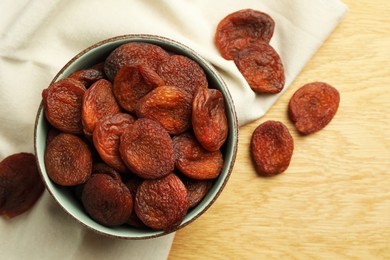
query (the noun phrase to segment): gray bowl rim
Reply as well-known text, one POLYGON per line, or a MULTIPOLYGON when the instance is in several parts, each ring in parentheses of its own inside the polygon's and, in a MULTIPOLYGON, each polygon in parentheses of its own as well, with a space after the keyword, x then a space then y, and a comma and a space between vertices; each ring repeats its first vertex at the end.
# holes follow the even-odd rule
MULTIPOLYGON (((130 240, 142 240, 160 237, 177 231, 191 223, 198 218, 212 206, 224 189, 229 179, 233 169, 237 154, 238 146, 238 133, 239 129, 237 116, 233 100, 226 84, 213 65, 189 47, 175 40, 161 36, 149 34, 126 34, 109 38, 96 43, 88 47, 80 52, 64 65, 61 69, 55 76, 49 84, 50 85, 64 77, 70 75, 63 76, 64 72, 68 69, 70 65, 77 61, 81 57, 88 54, 90 51, 107 44, 114 43, 121 45, 128 42, 145 42, 155 44, 160 46, 166 44, 174 48, 183 50, 185 56, 190 55, 202 68, 206 67, 210 71, 220 84, 222 93, 225 99, 225 107, 227 111, 227 115, 231 116, 230 120, 232 125, 229 129, 229 135, 232 141, 230 161, 221 185, 210 201, 210 202, 185 223, 182 223, 172 230, 164 231, 149 230, 153 234, 141 236, 126 236, 107 233, 97 229, 81 221, 68 210, 59 200, 49 187, 45 180, 45 175, 41 168, 41 162, 38 157, 37 136, 40 118, 44 116, 43 101, 41 101, 37 112, 34 129, 34 145, 35 157, 39 172, 47 190, 61 208, 76 221, 86 228, 95 232, 106 236, 130 240)), ((112 51, 116 48, 112 48, 112 51)), ((47 120, 45 118, 41 120, 47 120)), ((44 162, 42 164, 44 168, 44 162)))

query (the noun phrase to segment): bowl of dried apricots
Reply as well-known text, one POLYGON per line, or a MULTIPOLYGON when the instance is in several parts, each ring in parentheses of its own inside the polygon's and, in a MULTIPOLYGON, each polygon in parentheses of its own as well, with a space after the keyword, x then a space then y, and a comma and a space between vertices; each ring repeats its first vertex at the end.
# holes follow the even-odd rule
POLYGON ((224 82, 212 65, 190 48, 174 40, 154 35, 124 35, 102 41, 81 52, 65 65, 42 92, 42 101, 37 114, 35 129, 35 151, 41 176, 49 192, 64 210, 85 226, 99 233, 124 239, 146 239, 160 236, 176 231, 195 220, 213 204, 223 189, 231 174, 237 151, 238 134, 237 117, 232 99, 224 82))

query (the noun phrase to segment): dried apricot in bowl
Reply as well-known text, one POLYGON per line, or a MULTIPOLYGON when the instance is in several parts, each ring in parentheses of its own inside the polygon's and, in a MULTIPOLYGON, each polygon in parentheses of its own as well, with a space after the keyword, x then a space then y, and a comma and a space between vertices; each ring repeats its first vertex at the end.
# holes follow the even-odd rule
MULTIPOLYGON (((111 83, 115 99, 122 110, 117 114, 98 117, 96 122, 87 120, 88 130, 79 132, 78 137, 87 143, 92 155, 93 170, 85 182, 71 187, 60 185, 51 179, 44 162, 45 152, 59 136, 63 135, 64 130, 55 131, 46 117, 43 104, 39 109, 36 122, 35 137, 35 149, 41 175, 50 193, 63 209, 85 226, 103 234, 125 239, 141 239, 157 237, 176 231, 192 222, 211 206, 221 192, 231 173, 237 150, 237 119, 231 97, 223 80, 209 63, 191 49, 175 41, 157 36, 145 35, 126 35, 106 40, 88 48, 73 59, 59 72, 50 85, 65 79, 80 81, 84 92, 101 79, 93 76, 84 81, 83 70, 102 70, 102 60, 105 70, 103 78, 111 83), (103 212, 91 202, 93 197, 104 198, 88 192, 89 186, 107 188, 113 180, 132 196, 132 203, 136 204, 137 191, 143 183, 153 182, 174 175, 181 176, 180 170, 175 167, 175 157, 172 138, 183 131, 192 131, 191 118, 192 106, 182 115, 187 120, 173 120, 181 126, 170 134, 157 120, 148 118, 154 112, 137 113, 137 104, 150 93, 163 86, 178 89, 180 93, 185 93, 186 100, 192 100, 194 92, 201 88, 219 90, 224 100, 227 129, 226 139, 218 152, 222 158, 222 166, 218 168, 218 172, 204 190, 196 189, 191 209, 185 205, 189 204, 188 197, 180 193, 182 198, 172 211, 169 204, 163 204, 168 213, 163 215, 165 219, 171 220, 159 227, 149 222, 133 208, 129 216, 129 208, 124 215, 115 215, 115 223, 107 222, 103 212), (183 61, 188 71, 199 69, 203 75, 199 81, 202 86, 187 88, 181 85, 186 79, 185 75, 177 81, 167 85, 163 77, 162 68, 166 66, 174 71, 183 61), (125 156, 131 149, 132 145, 138 146, 136 153, 142 154, 134 164, 132 156, 125 156), (157 157, 165 158, 162 163, 155 163, 154 154, 160 144, 165 144, 157 157), (151 131, 147 128, 136 126, 145 121, 151 121, 156 127, 151 131), (134 133, 147 136, 154 132, 151 136, 143 138, 132 138, 134 133), (110 179, 110 181, 98 179, 97 183, 89 184, 89 180, 98 178, 110 179), (128 108, 124 106, 129 99, 133 103, 128 108), (151 176, 150 172, 157 170, 159 174, 151 176), (91 197, 81 203, 84 191, 84 197, 91 197), (88 211, 86 210, 88 202, 92 204, 88 211), (150 154, 150 159, 146 158, 144 154, 150 154), (95 177, 100 174, 107 177, 95 177), (137 178, 135 171, 141 176, 137 178), (191 64, 198 64, 194 68, 191 64), (130 92, 128 88, 134 88, 130 92), (130 182, 138 178, 134 183, 130 182), (128 218, 124 224, 124 218, 128 218)), ((99 112, 98 103, 92 102, 91 109, 99 112)), ((107 199, 115 201, 116 196, 114 191, 107 199)), ((175 118, 175 113, 165 117, 164 121, 175 118)), ((178 98, 167 99, 172 106, 178 98)), ((157 99, 152 97, 154 104, 160 104, 157 99)), ((172 92, 163 92, 165 97, 172 92)), ((140 201, 148 198, 140 196, 140 201)), ((107 93, 98 91, 98 95, 107 93)), ((187 190, 185 185, 179 186, 187 190)), ((158 106, 152 106, 151 111, 158 106)), ((121 206, 116 209, 122 210, 121 206)))

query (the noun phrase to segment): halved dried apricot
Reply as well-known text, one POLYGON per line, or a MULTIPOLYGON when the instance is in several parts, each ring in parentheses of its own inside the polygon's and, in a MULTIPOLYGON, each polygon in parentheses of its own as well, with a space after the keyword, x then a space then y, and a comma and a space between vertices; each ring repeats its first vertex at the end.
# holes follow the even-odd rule
POLYGON ((212 179, 216 178, 220 173, 223 167, 224 162, 222 153, 219 150, 211 152, 203 148, 201 144, 197 141, 195 137, 192 133, 186 132, 173 138, 173 142, 176 159, 175 165, 179 171, 188 177, 199 180, 212 179))
POLYGON ((92 168, 92 155, 89 146, 80 138, 74 135, 65 133, 60 133, 47 145, 44 158, 45 158, 45 163, 47 174, 53 182, 63 186, 74 186, 85 182, 90 177, 92 168))
POLYGON ((257 173, 263 176, 273 176, 284 172, 288 167, 292 157, 294 146, 293 139, 287 127, 283 123, 269 120, 259 125, 255 130, 252 135, 250 147, 250 151, 257 173))
POLYGON ((268 14, 252 9, 243 9, 230 14, 221 20, 217 27, 215 35, 215 41, 220 52, 223 57, 228 60, 232 60, 236 55, 237 52, 243 49, 250 44, 259 42, 260 40, 268 43, 273 35, 275 23, 273 19, 268 14))
POLYGON ((171 173, 166 176, 159 179, 151 180, 145 180, 138 188, 134 207, 138 217, 141 219, 144 224, 153 229, 161 229, 167 231, 171 230, 180 225, 188 210, 189 206, 187 195, 187 190, 183 183, 175 174, 171 173))
POLYGON ((0 162, 0 214, 10 218, 17 216, 27 211, 33 207, 44 191, 44 185, 40 177, 36 163, 35 156, 30 153, 17 153, 7 157, 0 162))
POLYGON ((139 118, 148 118, 158 122, 172 135, 181 133, 190 128, 191 122, 192 100, 192 95, 182 89, 171 86, 162 86, 153 90, 141 99, 140 100, 136 108, 136 113, 139 118))
POLYGON ((335 88, 328 84, 323 82, 313 82, 305 85, 296 91, 290 100, 289 105, 289 114, 297 129, 301 134, 306 135, 313 133, 322 129, 332 120, 338 109, 340 98, 339 92, 335 88))
POLYGON ((157 122, 146 118, 142 118, 135 121, 122 135, 120 139, 119 151, 123 160, 130 170, 139 176, 147 179, 160 178, 172 172, 174 168, 175 159, 172 140, 165 128, 164 128, 157 122))
POLYGON ((225 142, 228 134, 228 127, 224 99, 222 94, 219 90, 213 89, 199 89, 193 100, 192 109, 192 124, 195 135, 200 144, 206 149, 210 151, 216 151, 220 149, 225 142))

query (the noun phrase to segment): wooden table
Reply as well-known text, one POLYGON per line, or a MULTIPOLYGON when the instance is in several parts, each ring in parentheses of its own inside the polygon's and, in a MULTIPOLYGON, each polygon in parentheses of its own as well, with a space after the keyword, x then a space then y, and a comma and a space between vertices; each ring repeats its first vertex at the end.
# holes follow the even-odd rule
POLYGON ((217 201, 204 215, 187 227, 177 232, 169 259, 370 259, 390 259, 390 0, 343 0, 349 6, 349 12, 341 23, 307 65, 288 90, 264 117, 240 129, 238 154, 233 172, 227 185, 217 201), (333 85, 340 91, 341 101, 339 109, 334 119, 325 129, 310 136, 301 137, 289 120, 286 113, 288 101, 299 86, 315 80, 325 81, 333 85), (287 125, 295 141, 295 149, 290 166, 286 172, 274 178, 263 178, 256 175, 249 154, 249 144, 252 132, 261 123, 269 119, 281 121, 287 125))

